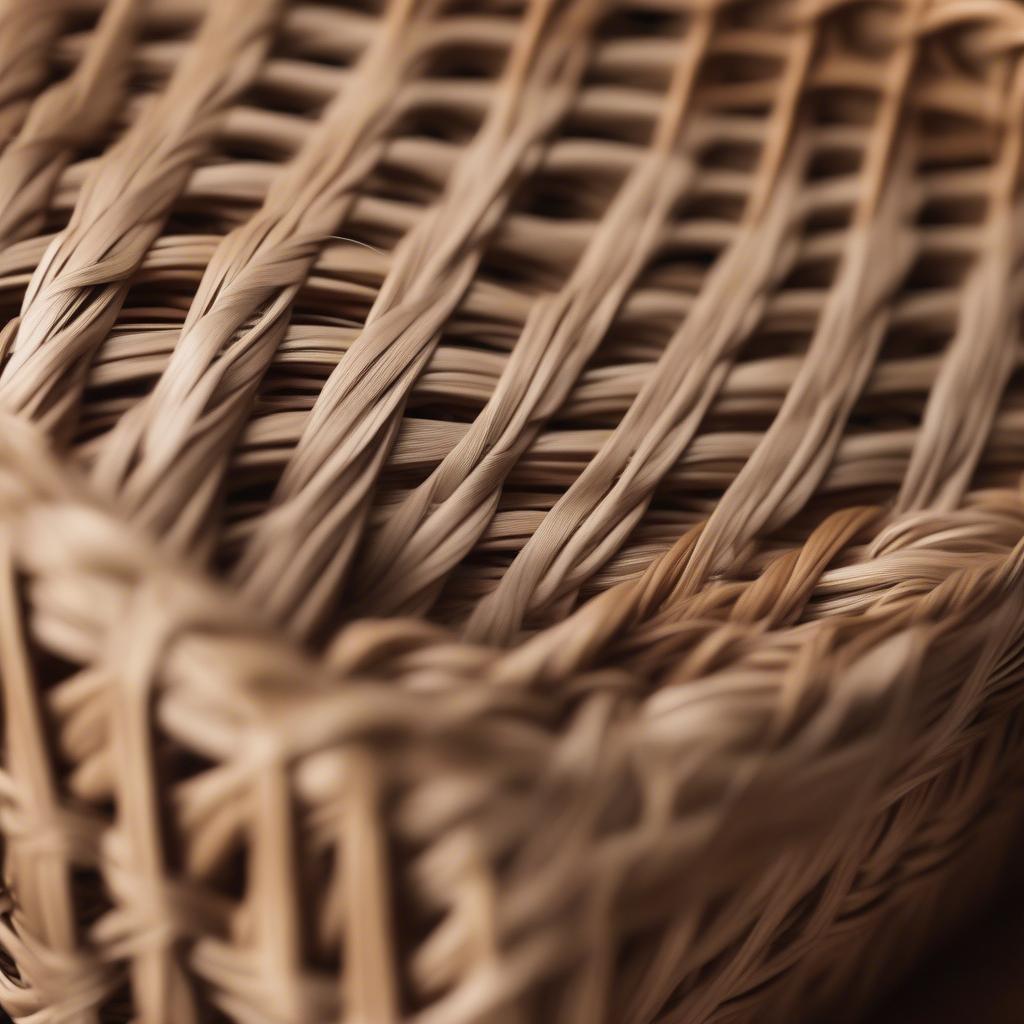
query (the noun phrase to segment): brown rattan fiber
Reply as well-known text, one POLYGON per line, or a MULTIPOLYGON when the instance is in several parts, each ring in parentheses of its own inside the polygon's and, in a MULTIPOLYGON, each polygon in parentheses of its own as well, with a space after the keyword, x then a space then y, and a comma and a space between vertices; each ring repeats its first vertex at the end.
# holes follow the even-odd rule
POLYGON ((1024 805, 1024 374, 1021 367, 1024 3, 994 0, 0 0, 0 689, 2 693, 0 1005, 30 1024, 769 1024, 856 1019, 919 954, 995 890, 1024 805))

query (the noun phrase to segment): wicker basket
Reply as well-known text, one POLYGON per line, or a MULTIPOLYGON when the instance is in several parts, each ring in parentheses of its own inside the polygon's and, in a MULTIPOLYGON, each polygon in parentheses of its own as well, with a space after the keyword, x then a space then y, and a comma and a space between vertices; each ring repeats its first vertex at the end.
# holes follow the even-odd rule
POLYGON ((201 1024, 609 1024, 834 1021, 853 1016, 993 886, 1021 815, 1024 756, 1024 377, 1020 371, 1024 6, 1011 0, 344 0, 3 0, 0 27, 0 660, 4 731, 0 821, 4 841, 0 1005, 33 1024, 201 1024))

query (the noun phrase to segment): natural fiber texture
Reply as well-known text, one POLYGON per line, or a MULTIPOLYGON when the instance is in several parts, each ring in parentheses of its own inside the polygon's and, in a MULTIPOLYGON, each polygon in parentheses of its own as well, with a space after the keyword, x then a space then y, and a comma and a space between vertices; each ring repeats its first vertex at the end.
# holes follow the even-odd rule
POLYGON ((0 18, 0 642, 4 745, 0 811, 4 848, 1 1004, 32 1024, 244 1022, 248 1024, 624 1024, 840 1020, 853 1015, 994 884, 1019 812, 1024 746, 1024 377, 1020 373, 1024 7, 1011 0, 347 0, 335 4, 247 0, 5 0, 0 18))

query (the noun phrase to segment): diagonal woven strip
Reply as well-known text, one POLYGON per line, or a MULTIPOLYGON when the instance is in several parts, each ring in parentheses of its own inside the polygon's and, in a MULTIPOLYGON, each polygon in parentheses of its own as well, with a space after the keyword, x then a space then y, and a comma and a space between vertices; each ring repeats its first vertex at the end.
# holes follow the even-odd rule
POLYGON ((1024 380, 1020 358, 1024 9, 1013 0, 198 0, 0 0, 0 689, 2 693, 0 1005, 32 1024, 322 1024, 692 1024, 857 1019, 884 988, 995 888, 1024 810, 1024 380))

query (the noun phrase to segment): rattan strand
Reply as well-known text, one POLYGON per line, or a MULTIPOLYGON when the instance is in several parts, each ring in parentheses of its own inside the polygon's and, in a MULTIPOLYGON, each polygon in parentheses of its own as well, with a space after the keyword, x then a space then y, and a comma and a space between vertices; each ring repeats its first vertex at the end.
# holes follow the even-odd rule
POLYGON ((996 885, 1022 808, 1024 616, 1024 379, 1019 335, 1024 8, 1010 0, 405 0, 319 4, 273 0, 4 0, 0 5, 0 641, 3 717, 0 1005, 34 1024, 241 1022, 245 1024, 649 1024, 850 1019, 996 885))

